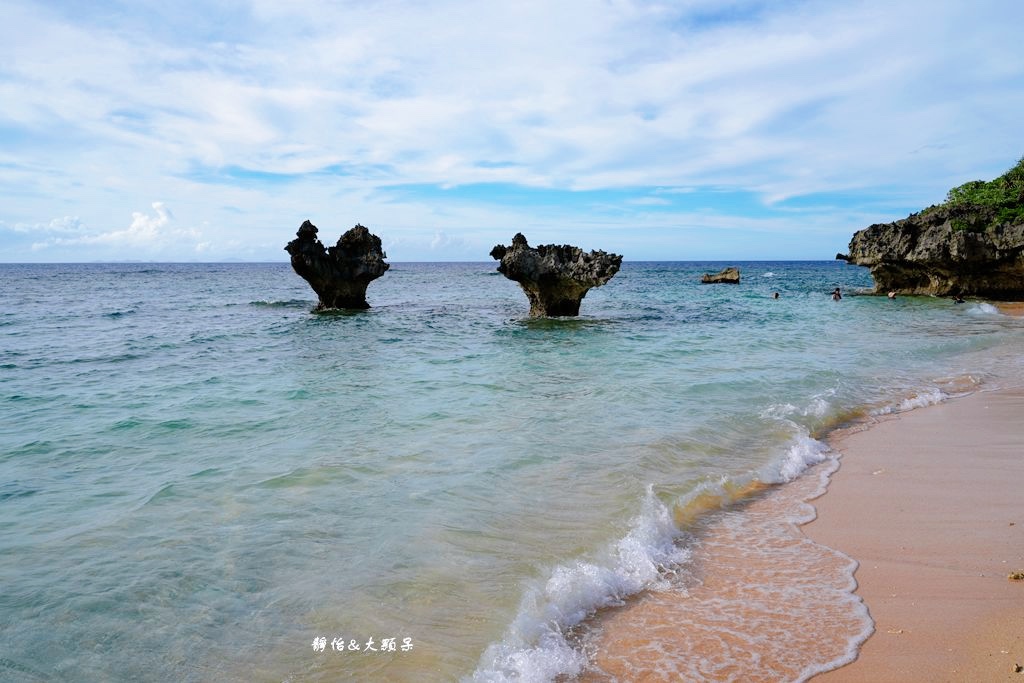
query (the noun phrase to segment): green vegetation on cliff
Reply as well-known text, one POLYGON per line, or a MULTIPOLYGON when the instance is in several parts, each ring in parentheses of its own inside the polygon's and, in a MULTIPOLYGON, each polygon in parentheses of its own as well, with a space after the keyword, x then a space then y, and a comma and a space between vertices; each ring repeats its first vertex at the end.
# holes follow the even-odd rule
POLYGON ((901 294, 941 296, 979 296, 1002 300, 1024 300, 1024 157, 1014 167, 991 182, 973 181, 951 189, 945 202, 891 223, 877 224, 856 232, 850 242, 848 255, 838 254, 837 258, 870 268, 876 293, 894 291, 901 294))
MULTIPOLYGON (((1024 156, 1015 166, 999 177, 989 182, 978 180, 970 181, 948 191, 946 202, 939 206, 953 209, 960 209, 957 213, 968 212, 980 212, 986 215, 989 227, 1002 224, 1024 224, 1024 156)), ((953 228, 967 229, 970 222, 960 219, 953 219, 953 228)))

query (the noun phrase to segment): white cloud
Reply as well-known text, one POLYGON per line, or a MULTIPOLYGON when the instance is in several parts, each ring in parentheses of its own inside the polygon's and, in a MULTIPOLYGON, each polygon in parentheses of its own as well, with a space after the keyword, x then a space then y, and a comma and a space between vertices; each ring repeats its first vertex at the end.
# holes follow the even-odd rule
POLYGON ((61 218, 56 218, 51 221, 47 227, 48 231, 62 233, 76 233, 83 230, 84 226, 80 218, 76 216, 65 216, 61 218))
MULTIPOLYGON (((718 188, 759 193, 766 204, 820 192, 900 192, 909 206, 937 201, 952 184, 1001 172, 1024 151, 1024 132, 1015 118, 1024 107, 1024 65, 1018 57, 1018 28, 1024 21, 1024 5, 1008 0, 957 1, 877 0, 847 3, 660 2, 580 0, 561 2, 276 2, 256 0, 220 6, 183 2, 167 13, 141 7, 108 13, 101 2, 85 10, 10 0, 0 30, 0 100, 0 220, 7 226, 35 226, 55 215, 81 216, 79 222, 32 230, 96 249, 150 249, 155 253, 196 253, 215 258, 220 244, 277 254, 297 214, 351 212, 422 233, 413 242, 429 250, 436 225, 446 232, 505 228, 504 214, 442 216, 447 209, 416 201, 376 201, 373 188, 391 185, 497 183, 573 189, 663 188, 631 205, 663 208, 659 196, 718 188), (155 195, 186 211, 181 220, 142 212, 124 229, 91 232, 84 226, 113 225, 155 195), (205 225, 202 239, 179 225, 205 225)), ((527 220, 544 212, 523 205, 516 213, 527 220)))
POLYGON ((81 232, 85 227, 80 218, 76 216, 62 216, 64 217, 55 218, 46 223, 38 223, 32 224, 22 223, 18 223, 8 226, 5 221, 0 221, 0 227, 18 233, 47 234, 73 234, 81 232))
MULTIPOLYGON (((194 228, 177 227, 173 225, 173 215, 163 202, 152 202, 153 214, 133 211, 131 224, 126 228, 100 232, 88 232, 71 236, 57 236, 33 243, 30 248, 36 252, 55 248, 82 247, 110 247, 127 256, 136 257, 173 257, 190 252, 202 253, 209 250, 212 243, 203 240, 202 232, 194 228)), ((69 219, 75 228, 72 232, 81 232, 81 226, 77 219, 69 219)), ((66 226, 68 219, 51 222, 66 226)), ((62 229, 56 232, 65 233, 70 232, 62 229)))
POLYGON ((70 239, 60 240, 60 244, 105 244, 135 248, 151 248, 159 245, 166 240, 168 235, 164 229, 172 220, 171 215, 162 202, 153 202, 152 207, 156 212, 154 217, 142 212, 132 212, 132 223, 128 228, 84 236, 70 239))

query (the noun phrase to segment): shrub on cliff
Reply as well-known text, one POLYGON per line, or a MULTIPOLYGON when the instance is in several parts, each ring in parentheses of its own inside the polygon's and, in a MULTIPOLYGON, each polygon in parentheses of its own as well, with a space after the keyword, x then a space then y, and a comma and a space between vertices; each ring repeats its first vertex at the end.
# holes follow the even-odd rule
POLYGON ((1008 223, 1017 224, 1024 223, 1024 156, 1015 166, 994 180, 986 182, 979 180, 970 181, 952 189, 948 192, 946 201, 942 206, 959 209, 971 209, 984 207, 993 211, 992 225, 1008 223))

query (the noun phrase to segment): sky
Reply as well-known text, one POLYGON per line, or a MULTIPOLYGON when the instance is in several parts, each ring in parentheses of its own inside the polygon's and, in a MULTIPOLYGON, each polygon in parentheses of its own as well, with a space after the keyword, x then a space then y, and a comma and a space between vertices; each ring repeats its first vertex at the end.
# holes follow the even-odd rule
POLYGON ((522 231, 532 244, 565 243, 623 254, 627 260, 729 260, 832 259, 857 229, 898 219, 944 199, 949 188, 970 180, 994 178, 1024 157, 1024 60, 1020 52, 1024 2, 1009 0, 758 1, 754 0, 544 0, 293 0, 0 2, 0 262, 183 261, 282 261, 300 223, 309 218, 329 245, 358 222, 371 228, 392 261, 488 261, 490 248, 522 231))

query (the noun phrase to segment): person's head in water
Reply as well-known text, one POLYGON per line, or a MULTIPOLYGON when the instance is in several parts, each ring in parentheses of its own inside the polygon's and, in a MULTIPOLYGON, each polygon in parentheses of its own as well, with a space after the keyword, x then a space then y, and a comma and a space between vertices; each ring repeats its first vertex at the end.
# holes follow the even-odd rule
POLYGON ((842 298, 841 291, 839 287, 836 287, 831 296, 833 300, 839 300, 842 298))
POLYGON ((774 292, 773 295, 773 299, 779 299, 780 295, 779 292, 774 292))

